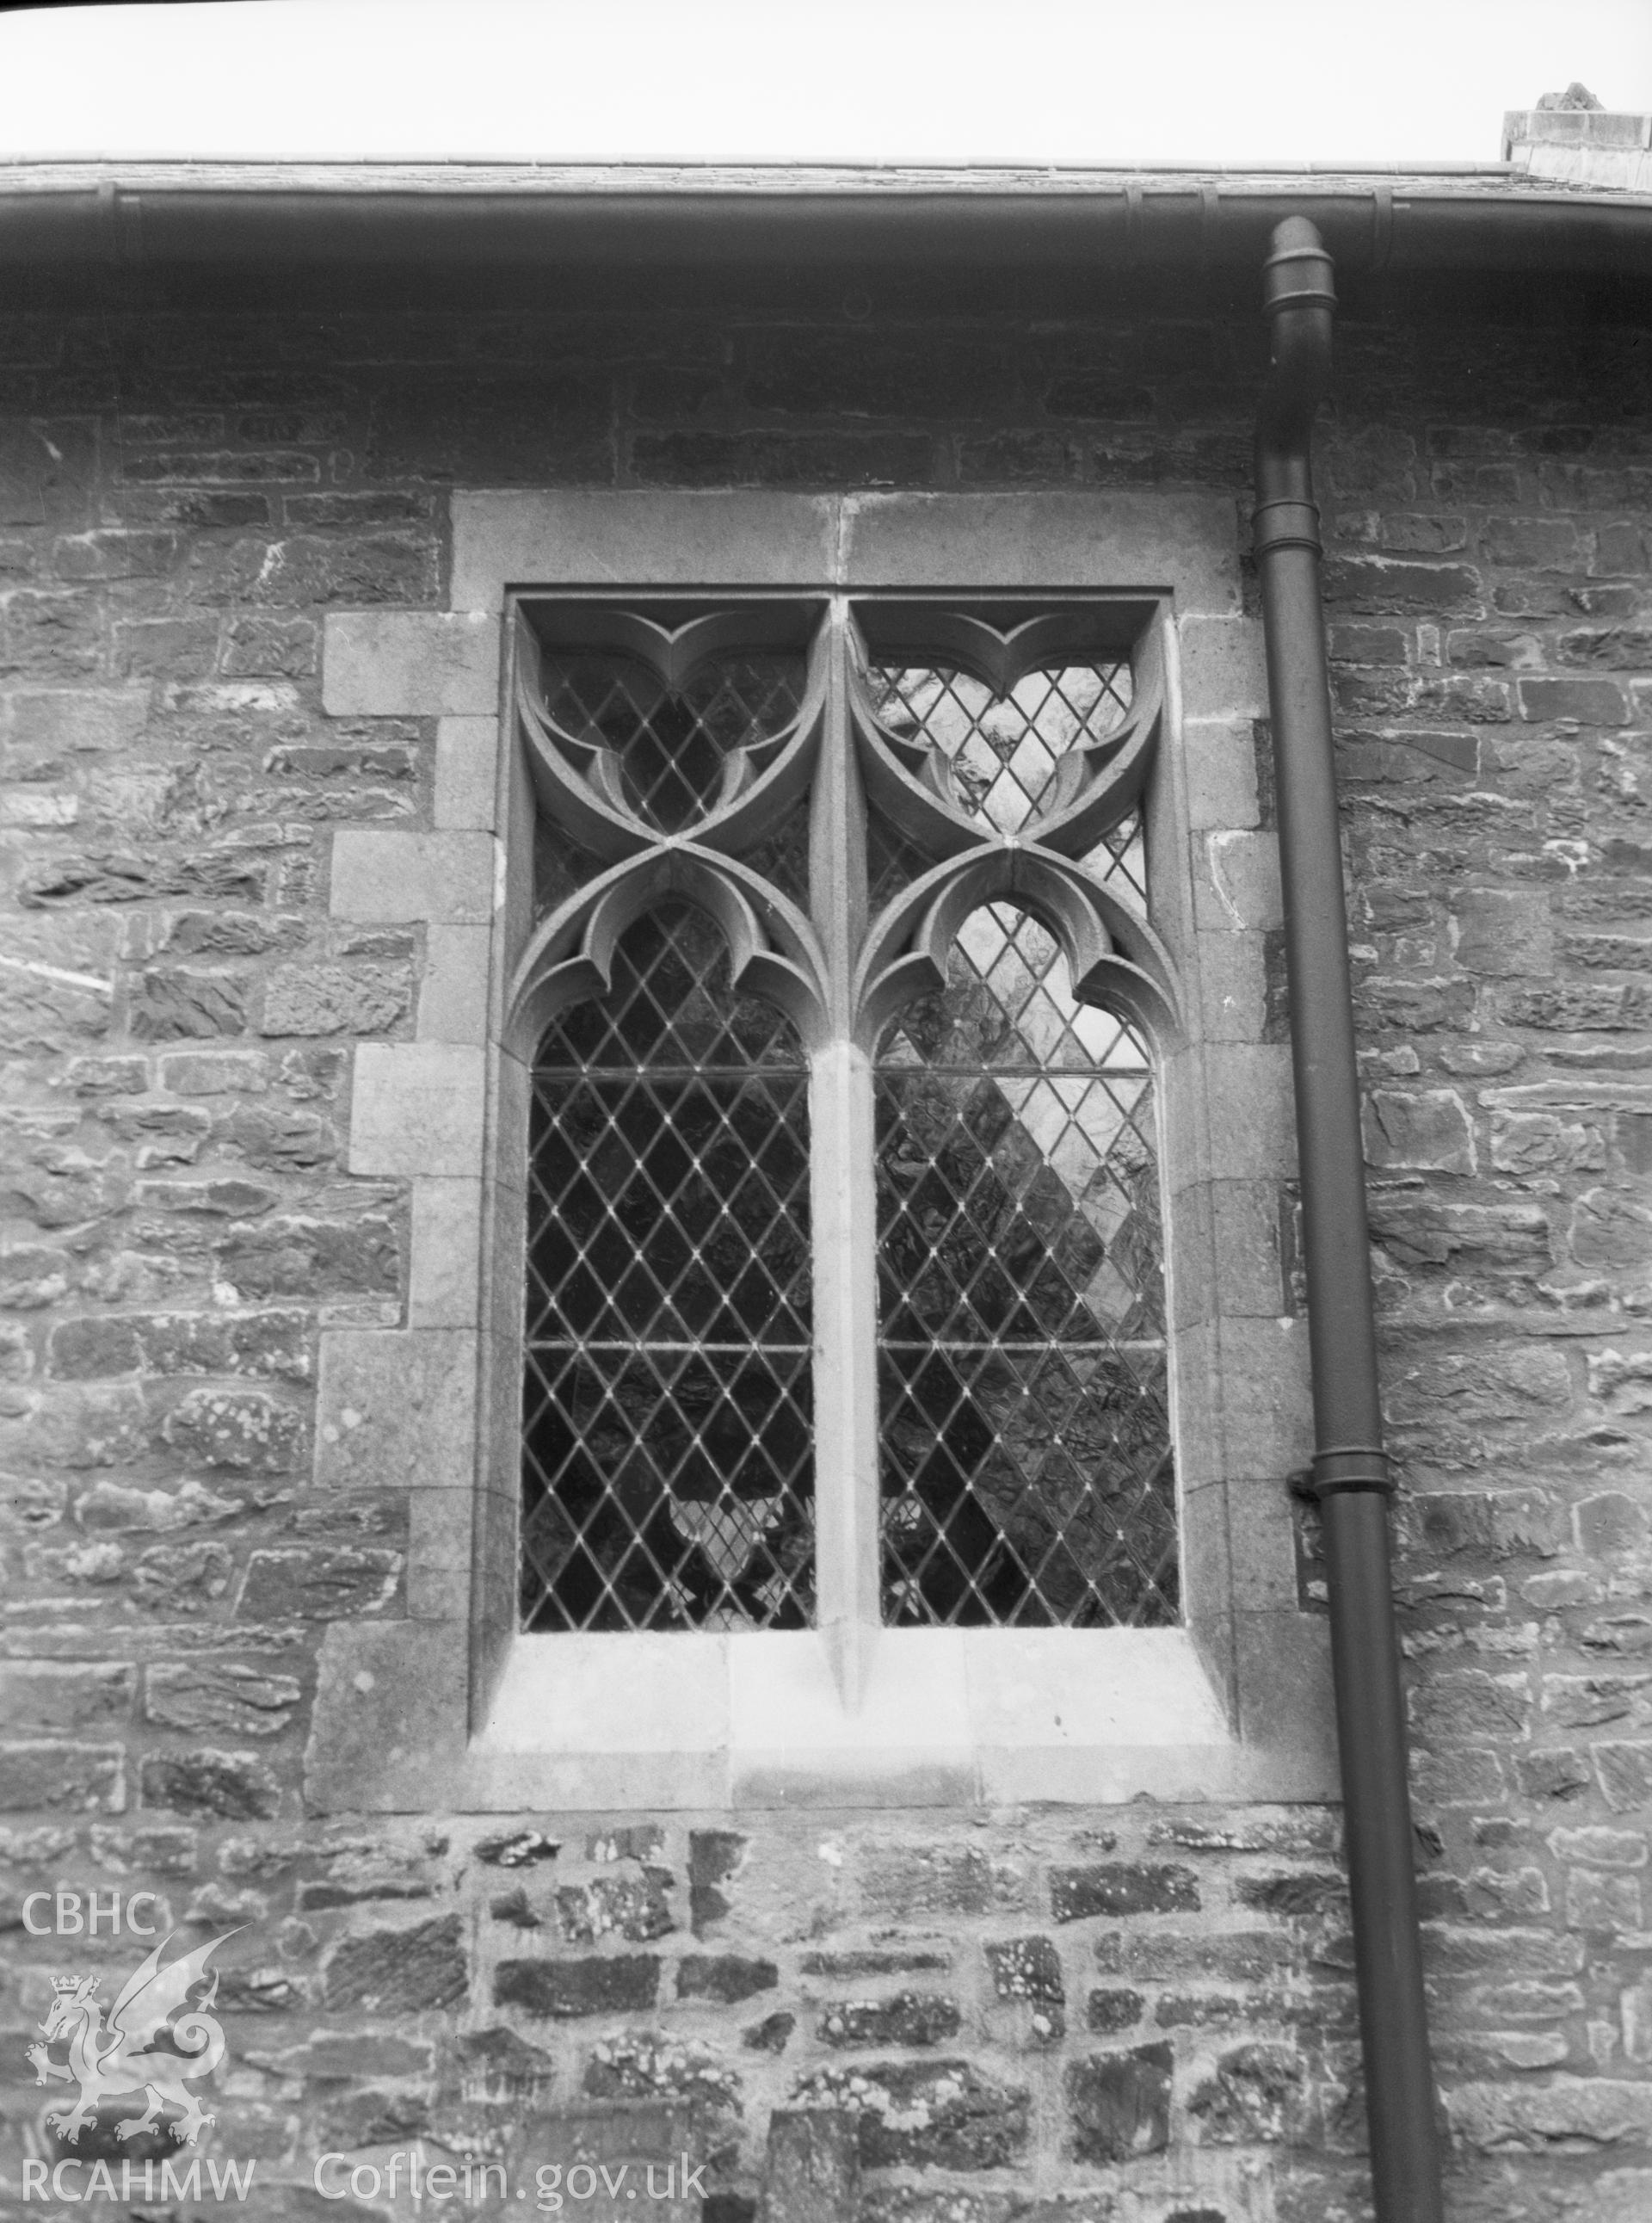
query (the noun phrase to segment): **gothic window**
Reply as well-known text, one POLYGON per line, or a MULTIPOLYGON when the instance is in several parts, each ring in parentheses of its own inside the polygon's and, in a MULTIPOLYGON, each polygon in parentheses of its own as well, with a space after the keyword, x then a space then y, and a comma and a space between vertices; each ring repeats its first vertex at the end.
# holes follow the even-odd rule
POLYGON ((543 1630, 741 1630, 846 1624, 1100 1627, 1174 1621, 1178 1581, 1153 1051, 1175 1029, 1171 968, 1147 921, 1140 801, 1159 731, 1158 693, 1132 649, 1141 612, 1099 601, 974 604, 871 598, 689 604, 567 597, 524 603, 518 715, 537 794, 536 925, 512 992, 534 1055, 529 1144, 521 1537, 524 1625, 543 1630))

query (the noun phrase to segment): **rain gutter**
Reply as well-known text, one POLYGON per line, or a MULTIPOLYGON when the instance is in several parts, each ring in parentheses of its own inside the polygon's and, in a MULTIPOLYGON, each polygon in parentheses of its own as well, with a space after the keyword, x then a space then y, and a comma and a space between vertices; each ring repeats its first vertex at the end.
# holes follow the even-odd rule
POLYGON ((331 268, 601 263, 894 262, 918 259, 957 266, 1072 261, 1115 269, 1190 259, 1253 268, 1281 216, 1292 211, 1313 223, 1343 270, 1605 271, 1652 278, 1652 195, 1553 189, 1509 168, 1374 173, 953 170, 610 166, 101 163, 0 164, 0 268, 28 267, 63 280, 95 268, 331 268))

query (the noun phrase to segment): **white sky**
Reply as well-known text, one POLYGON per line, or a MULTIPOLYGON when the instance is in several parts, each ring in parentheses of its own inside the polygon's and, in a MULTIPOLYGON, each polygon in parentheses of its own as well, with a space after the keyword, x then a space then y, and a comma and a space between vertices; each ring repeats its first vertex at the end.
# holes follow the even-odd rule
POLYGON ((189 0, 189 4, 28 8, 0 16, 0 154, 516 155, 549 160, 658 157, 891 161, 1496 161, 1502 114, 1580 79, 1611 108, 1652 111, 1652 0, 189 0))

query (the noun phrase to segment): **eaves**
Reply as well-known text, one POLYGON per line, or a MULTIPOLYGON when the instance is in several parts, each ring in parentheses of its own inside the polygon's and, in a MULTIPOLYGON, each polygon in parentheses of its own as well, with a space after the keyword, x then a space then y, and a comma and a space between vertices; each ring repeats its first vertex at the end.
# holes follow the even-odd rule
POLYGON ((1253 270, 1282 215, 1310 217, 1343 271, 1375 274, 1458 269, 1652 276, 1652 195, 1558 186, 1506 164, 1419 168, 919 167, 441 161, 61 161, 0 163, 0 267, 73 288, 97 270, 316 269, 767 263, 1011 267, 1028 261, 1126 269, 1183 263, 1253 270))

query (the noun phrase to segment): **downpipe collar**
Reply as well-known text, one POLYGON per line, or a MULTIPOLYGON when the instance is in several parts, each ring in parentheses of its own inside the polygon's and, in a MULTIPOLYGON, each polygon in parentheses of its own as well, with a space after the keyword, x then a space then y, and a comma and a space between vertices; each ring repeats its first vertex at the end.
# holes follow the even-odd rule
POLYGON ((1342 1445, 1316 1452, 1310 1466, 1294 1470, 1287 1478, 1293 1495, 1311 1502, 1322 1502, 1328 1496, 1357 1490, 1375 1491, 1391 1498, 1398 1489, 1390 1457, 1379 1447, 1370 1445, 1342 1445))
POLYGON ((1335 307, 1333 260, 1311 222, 1303 217, 1289 217, 1278 225, 1274 236, 1277 243, 1262 265, 1265 312, 1270 315, 1285 306, 1335 307))
POLYGON ((1321 554, 1320 512, 1316 502, 1280 497, 1258 504, 1251 515, 1253 551, 1258 557, 1279 548, 1299 547, 1321 554))

